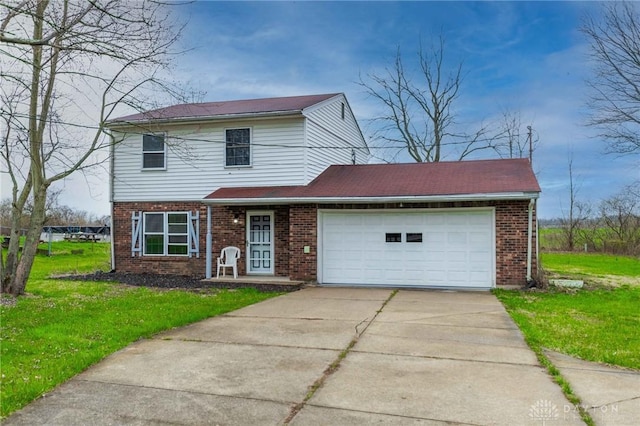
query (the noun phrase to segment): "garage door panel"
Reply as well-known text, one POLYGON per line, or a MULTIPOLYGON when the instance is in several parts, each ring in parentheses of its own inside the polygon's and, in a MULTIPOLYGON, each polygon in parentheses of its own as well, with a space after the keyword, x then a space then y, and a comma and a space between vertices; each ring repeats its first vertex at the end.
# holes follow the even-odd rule
POLYGON ((493 214, 490 210, 476 211, 431 212, 422 210, 405 212, 322 212, 321 217, 322 234, 321 279, 323 283, 452 287, 489 287, 493 286, 494 272, 493 214), (389 233, 400 234, 400 242, 386 242, 389 233))

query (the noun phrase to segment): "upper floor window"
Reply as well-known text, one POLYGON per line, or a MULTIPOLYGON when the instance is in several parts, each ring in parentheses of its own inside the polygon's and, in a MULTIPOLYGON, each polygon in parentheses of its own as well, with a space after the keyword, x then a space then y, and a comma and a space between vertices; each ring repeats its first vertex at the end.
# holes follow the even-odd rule
POLYGON ((225 150, 226 166, 248 166, 251 164, 250 157, 250 145, 251 133, 250 128, 242 128, 238 129, 226 129, 225 134, 226 148, 225 150))
POLYGON ((143 141, 142 151, 143 155, 143 169, 166 169, 166 153, 165 134, 143 134, 143 141))

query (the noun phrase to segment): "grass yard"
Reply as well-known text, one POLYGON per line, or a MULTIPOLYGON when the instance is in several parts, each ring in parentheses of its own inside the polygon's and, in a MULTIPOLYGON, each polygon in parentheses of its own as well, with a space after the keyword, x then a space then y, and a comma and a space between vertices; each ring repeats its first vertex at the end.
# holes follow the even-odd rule
POLYGON ((112 353, 139 339, 149 337, 161 331, 180 326, 237 309, 273 297, 278 293, 262 293, 253 289, 188 291, 178 290, 160 290, 127 286, 111 283, 68 281, 61 279, 46 279, 51 275, 70 273, 83 273, 109 269, 109 245, 105 243, 62 243, 54 243, 53 257, 38 256, 26 290, 30 294, 19 298, 14 306, 0 306, 0 396, 0 417, 5 417, 112 353), (71 254, 71 250, 83 249, 83 254, 71 254))
POLYGON ((640 370, 640 316, 639 312, 640 300, 640 287, 623 286, 619 288, 609 289, 585 290, 574 292, 548 291, 536 293, 501 290, 497 290, 496 294, 524 334, 528 343, 537 353, 544 347, 586 360, 636 369, 640 370))
POLYGON ((624 256, 603 254, 581 253, 551 252, 541 253, 541 261, 544 268, 549 271, 560 274, 607 276, 617 276, 640 277, 640 259, 628 256, 624 256))
POLYGON ((542 253, 542 264, 551 275, 573 278, 584 279, 588 289, 576 290, 565 290, 552 287, 543 292, 496 290, 496 294, 521 329, 531 347, 539 353, 543 347, 587 360, 636 369, 640 369, 640 286, 640 270, 640 259, 622 256, 580 253, 542 253), (602 281, 601 277, 607 277, 608 281, 602 281))

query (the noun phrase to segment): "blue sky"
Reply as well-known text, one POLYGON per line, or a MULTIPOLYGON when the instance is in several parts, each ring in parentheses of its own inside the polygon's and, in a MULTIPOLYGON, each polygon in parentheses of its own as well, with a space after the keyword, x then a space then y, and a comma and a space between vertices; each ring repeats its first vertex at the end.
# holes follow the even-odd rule
MULTIPOLYGON (((445 55, 450 64, 464 63, 465 77, 456 109, 461 125, 472 128, 482 121, 489 122, 500 117, 505 109, 519 112, 524 126, 531 125, 539 142, 534 158, 534 167, 543 190, 538 216, 545 218, 562 216, 568 205, 568 161, 572 154, 575 181, 579 186, 578 199, 596 203, 640 177, 638 158, 603 155, 605 143, 593 137, 593 130, 585 127, 586 78, 589 72, 587 41, 578 30, 583 13, 597 11, 597 4, 588 2, 199 2, 178 8, 181 18, 187 21, 180 47, 188 50, 178 61, 172 78, 205 92, 205 101, 341 92, 345 93, 366 135, 371 129, 370 120, 380 114, 381 106, 367 95, 357 83, 360 75, 380 73, 391 63, 399 46, 406 65, 412 64, 421 39, 426 43, 442 33, 446 40, 445 55)), ((107 190, 95 206, 108 212, 107 190)))

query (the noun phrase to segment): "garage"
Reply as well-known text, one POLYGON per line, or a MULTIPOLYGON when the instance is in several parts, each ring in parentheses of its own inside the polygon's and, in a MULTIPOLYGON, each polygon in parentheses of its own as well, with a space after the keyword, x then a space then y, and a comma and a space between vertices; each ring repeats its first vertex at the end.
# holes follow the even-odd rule
POLYGON ((466 209, 424 210, 365 211, 361 210, 319 210, 319 256, 318 281, 322 284, 347 285, 367 285, 415 287, 468 288, 485 289, 494 287, 495 277, 495 258, 494 209, 466 209))

